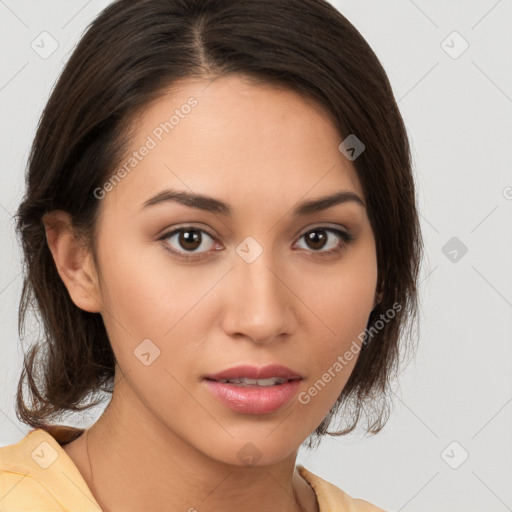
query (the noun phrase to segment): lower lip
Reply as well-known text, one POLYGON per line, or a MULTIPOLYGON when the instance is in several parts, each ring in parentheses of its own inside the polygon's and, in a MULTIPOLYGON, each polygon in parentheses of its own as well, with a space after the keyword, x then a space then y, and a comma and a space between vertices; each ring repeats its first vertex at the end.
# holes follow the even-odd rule
POLYGON ((271 413, 281 408, 293 398, 296 394, 300 385, 301 379, 294 379, 279 385, 269 386, 242 386, 205 379, 206 386, 216 397, 222 403, 229 408, 237 412, 248 414, 266 414, 271 413))

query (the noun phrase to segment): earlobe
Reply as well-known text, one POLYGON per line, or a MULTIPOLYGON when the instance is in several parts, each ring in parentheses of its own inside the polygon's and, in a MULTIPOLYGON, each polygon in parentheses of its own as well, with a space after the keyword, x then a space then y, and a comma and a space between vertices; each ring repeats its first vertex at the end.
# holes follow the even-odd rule
POLYGON ((43 222, 45 227, 47 243, 53 257, 58 272, 74 304, 81 309, 90 312, 101 312, 101 305, 97 274, 90 254, 80 241, 73 228, 70 215, 65 211, 55 210, 44 215, 43 222))

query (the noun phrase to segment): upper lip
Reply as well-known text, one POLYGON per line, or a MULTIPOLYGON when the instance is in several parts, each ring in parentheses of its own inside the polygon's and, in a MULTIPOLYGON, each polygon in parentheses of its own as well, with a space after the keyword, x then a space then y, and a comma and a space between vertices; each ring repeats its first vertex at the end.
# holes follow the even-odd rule
POLYGON ((302 379, 303 377, 298 372, 294 371, 287 367, 277 364, 272 364, 267 366, 259 367, 248 365, 240 365, 226 369, 214 374, 208 375, 204 378, 212 380, 234 379, 244 377, 254 379, 263 379, 275 377, 290 379, 302 379))

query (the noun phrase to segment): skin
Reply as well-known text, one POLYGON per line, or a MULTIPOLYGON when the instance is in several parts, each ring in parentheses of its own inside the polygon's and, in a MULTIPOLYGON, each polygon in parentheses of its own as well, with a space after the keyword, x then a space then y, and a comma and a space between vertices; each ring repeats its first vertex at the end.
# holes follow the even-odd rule
POLYGON ((234 77, 186 81, 150 105, 139 117, 128 154, 141 147, 155 128, 193 95, 199 102, 100 202, 96 267, 91 254, 76 241, 66 213, 55 211, 45 217, 48 242, 60 274, 74 303, 83 310, 101 313, 118 363, 112 401, 87 434, 92 476, 83 435, 64 447, 104 510, 237 510, 300 510, 293 493, 305 511, 319 510, 314 492, 294 467, 299 446, 325 417, 346 384, 357 358, 352 359, 307 405, 295 398, 276 412, 263 415, 241 414, 225 407, 207 390, 202 377, 239 364, 265 365, 279 362, 304 376, 299 391, 308 390, 364 330, 376 299, 377 265, 374 236, 364 207, 352 200, 302 218, 291 215, 296 204, 346 189, 365 199, 352 163, 337 149, 342 139, 324 110, 296 93, 234 77), (232 206, 231 218, 170 202, 140 210, 145 201, 169 187, 216 197, 232 206), (202 244, 188 263, 168 252, 165 246, 189 256, 177 235, 162 241, 157 238, 183 225, 205 230, 202 244), (355 239, 349 243, 322 228, 317 233, 329 237, 324 243, 308 244, 305 232, 326 226, 351 232, 355 239), (248 235, 254 238, 264 251, 250 264, 234 250, 248 235), (144 339, 150 339, 161 352, 148 367, 133 352, 144 339), (260 457, 252 467, 243 463, 236 454, 250 441, 260 457), (341 252, 322 258, 319 253, 341 245, 341 252))

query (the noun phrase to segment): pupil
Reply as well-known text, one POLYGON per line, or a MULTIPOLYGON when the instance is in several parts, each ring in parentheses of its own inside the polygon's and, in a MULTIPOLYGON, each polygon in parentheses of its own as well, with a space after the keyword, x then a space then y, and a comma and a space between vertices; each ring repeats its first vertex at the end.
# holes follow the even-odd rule
POLYGON ((192 229, 182 231, 179 238, 179 242, 181 246, 185 249, 194 250, 201 245, 201 235, 199 231, 192 229))
POLYGON ((324 246, 326 241, 327 241, 327 237, 324 231, 318 230, 320 231, 314 231, 310 232, 307 236, 308 244, 314 249, 320 249, 324 246))

